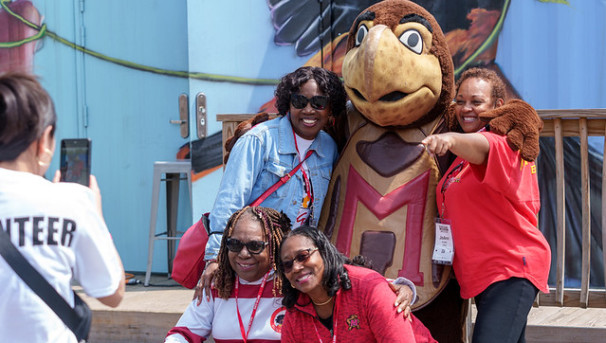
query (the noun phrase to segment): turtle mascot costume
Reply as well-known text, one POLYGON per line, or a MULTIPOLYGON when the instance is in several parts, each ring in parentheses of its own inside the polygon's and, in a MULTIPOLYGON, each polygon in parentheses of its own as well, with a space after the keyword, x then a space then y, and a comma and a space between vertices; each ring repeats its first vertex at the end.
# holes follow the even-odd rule
MULTIPOLYGON (((350 30, 342 71, 346 91, 350 100, 346 116, 337 117, 341 122, 335 126, 336 140, 344 145, 341 155, 334 169, 319 225, 341 252, 348 256, 363 255, 371 259, 374 269, 390 278, 402 276, 414 282, 417 288, 417 298, 412 309, 439 342, 462 342, 467 305, 460 297, 458 285, 451 275, 451 267, 432 263, 435 233, 434 223, 437 213, 435 190, 443 171, 448 167, 449 158, 439 159, 427 153, 420 142, 428 135, 446 131, 457 126, 451 106, 454 96, 454 66, 443 32, 434 17, 421 6, 406 0, 387 0, 371 6, 359 14, 350 30)), ((507 135, 513 149, 521 149, 531 161, 538 155, 538 132, 543 126, 534 109, 522 101, 515 100, 482 115, 499 118, 491 121, 491 130, 507 135), (529 124, 519 127, 520 122, 529 124)))

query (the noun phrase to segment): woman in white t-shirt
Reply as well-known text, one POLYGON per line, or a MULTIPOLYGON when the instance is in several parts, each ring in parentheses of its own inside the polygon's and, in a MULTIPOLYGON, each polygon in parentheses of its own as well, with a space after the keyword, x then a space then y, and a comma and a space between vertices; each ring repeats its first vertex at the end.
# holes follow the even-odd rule
MULTIPOLYGON (((55 149, 55 138, 56 116, 51 98, 33 76, 20 73, 0 74, 0 228, 9 234, 11 242, 36 270, 73 306, 74 298, 71 286, 72 279, 76 280, 87 294, 112 307, 118 306, 124 295, 124 272, 121 261, 102 216, 100 192, 95 178, 91 175, 89 188, 73 183, 50 182, 42 177, 47 170, 55 149)), ((62 321, 45 303, 13 270, 4 259, 0 259, 0 340, 4 342, 76 342, 76 337, 62 321)))

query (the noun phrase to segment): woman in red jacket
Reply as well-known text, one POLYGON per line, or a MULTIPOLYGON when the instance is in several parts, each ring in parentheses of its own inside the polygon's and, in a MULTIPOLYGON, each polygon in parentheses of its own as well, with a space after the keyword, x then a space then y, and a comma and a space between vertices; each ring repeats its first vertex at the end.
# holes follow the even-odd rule
POLYGON ((425 327, 412 314, 410 321, 390 308, 395 300, 395 295, 391 290, 385 278, 378 273, 368 268, 351 265, 345 256, 338 252, 322 232, 313 227, 304 226, 291 231, 283 241, 280 248, 278 269, 282 278, 283 304, 287 309, 282 329, 282 342, 435 342, 425 327))

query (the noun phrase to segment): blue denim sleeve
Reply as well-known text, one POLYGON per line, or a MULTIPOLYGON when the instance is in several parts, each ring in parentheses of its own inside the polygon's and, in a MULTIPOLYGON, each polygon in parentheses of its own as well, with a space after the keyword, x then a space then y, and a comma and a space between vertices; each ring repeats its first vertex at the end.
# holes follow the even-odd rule
POLYGON ((223 232, 230 216, 236 211, 251 203, 252 202, 251 195, 252 190, 264 164, 264 143, 259 137, 252 135, 244 135, 238 139, 230 154, 214 204, 209 216, 210 228, 211 232, 220 232, 220 234, 211 234, 207 243, 205 253, 205 260, 216 259, 219 250, 223 232))

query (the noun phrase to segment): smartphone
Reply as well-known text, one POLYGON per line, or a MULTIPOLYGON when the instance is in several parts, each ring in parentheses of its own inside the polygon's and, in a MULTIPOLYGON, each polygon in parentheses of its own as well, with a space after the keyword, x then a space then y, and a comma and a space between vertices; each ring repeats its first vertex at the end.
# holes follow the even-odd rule
POLYGON ((87 138, 77 138, 73 139, 61 139, 60 156, 60 167, 61 177, 60 181, 67 182, 73 182, 81 184, 88 187, 91 168, 91 140, 87 138))

